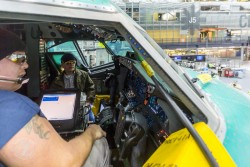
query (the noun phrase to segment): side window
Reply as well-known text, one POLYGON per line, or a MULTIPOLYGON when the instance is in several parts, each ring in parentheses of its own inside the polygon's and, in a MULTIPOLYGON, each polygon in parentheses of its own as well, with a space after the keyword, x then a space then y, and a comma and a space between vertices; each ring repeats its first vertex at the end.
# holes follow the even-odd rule
POLYGON ((82 40, 78 40, 77 42, 84 56, 89 67, 94 67, 102 65, 109 63, 113 61, 112 59, 112 55, 108 53, 105 47, 102 43, 99 42, 94 40, 92 42, 91 40, 87 41, 82 40))
POLYGON ((132 48, 128 42, 126 41, 114 40, 116 41, 106 41, 106 43, 113 52, 117 55, 122 56, 126 56, 127 52, 134 52, 132 48))
POLYGON ((60 59, 61 59, 62 54, 55 54, 58 53, 66 53, 64 52, 72 53, 77 59, 79 64, 83 64, 83 62, 73 42, 74 41, 69 41, 58 45, 52 46, 54 45, 54 41, 49 41, 48 43, 47 41, 47 46, 45 47, 49 48, 48 51, 48 52, 53 53, 53 52, 55 53, 53 57, 55 63, 59 66, 61 63, 60 59))

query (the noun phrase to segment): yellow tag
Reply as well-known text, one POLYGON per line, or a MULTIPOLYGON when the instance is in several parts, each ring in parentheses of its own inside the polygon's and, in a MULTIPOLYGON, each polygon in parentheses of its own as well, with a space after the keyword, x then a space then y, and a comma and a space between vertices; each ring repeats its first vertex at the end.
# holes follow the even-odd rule
POLYGON ((141 63, 146 72, 149 77, 152 77, 154 74, 154 72, 150 65, 149 65, 144 59, 141 63))
POLYGON ((204 73, 206 74, 200 74, 197 76, 202 83, 204 84, 212 80, 212 78, 210 74, 204 73))

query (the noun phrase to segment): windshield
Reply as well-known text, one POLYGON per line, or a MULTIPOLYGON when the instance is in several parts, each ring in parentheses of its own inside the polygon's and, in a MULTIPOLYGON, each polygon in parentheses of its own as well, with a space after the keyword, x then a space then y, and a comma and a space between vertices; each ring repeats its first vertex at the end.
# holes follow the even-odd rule
MULTIPOLYGON (((146 40, 150 42, 150 43, 160 54, 171 66, 184 81, 185 81, 189 86, 191 82, 187 80, 191 80, 188 78, 187 79, 188 76, 184 74, 184 70, 180 67, 173 61, 172 60, 159 46, 150 36, 149 38, 149 35, 143 31, 142 32, 139 28, 138 30, 143 36, 146 40)), ((193 85, 191 83, 191 88, 195 89, 194 88, 193 85)))
POLYGON ((104 45, 100 42, 96 40, 77 40, 77 44, 78 44, 83 55, 85 60, 86 60, 88 67, 94 67, 106 64, 112 62, 113 62, 112 57, 112 56, 106 49, 104 45))
POLYGON ((54 41, 48 41, 46 45, 46 47, 48 50, 48 52, 52 52, 54 53, 52 58, 58 67, 61 65, 61 58, 64 53, 71 53, 76 57, 77 61, 77 66, 79 67, 83 66, 87 68, 91 68, 96 66, 103 65, 108 63, 113 62, 111 54, 107 52, 107 51, 105 47, 102 43, 95 40, 78 40, 76 41, 70 41, 60 44, 56 45, 54 41), (54 54, 57 53, 59 54, 54 54))
POLYGON ((75 43, 74 45, 73 41, 69 41, 58 45, 55 45, 55 41, 48 41, 46 45, 46 48, 48 48, 48 52, 53 52, 62 53, 62 54, 58 54, 58 56, 53 56, 53 58, 55 62, 58 66, 61 64, 61 59, 63 53, 70 53, 74 55, 76 57, 78 64, 83 64, 83 61, 79 53, 76 48, 75 43))
POLYGON ((110 48, 115 55, 120 56, 126 56, 127 52, 134 52, 132 48, 128 42, 126 41, 122 41, 119 39, 117 40, 109 41, 105 41, 106 45, 110 48))

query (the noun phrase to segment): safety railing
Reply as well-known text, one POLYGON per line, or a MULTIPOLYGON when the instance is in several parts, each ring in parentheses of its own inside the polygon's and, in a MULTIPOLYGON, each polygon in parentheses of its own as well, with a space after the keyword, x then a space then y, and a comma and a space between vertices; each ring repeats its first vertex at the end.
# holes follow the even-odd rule
POLYGON ((197 38, 188 37, 184 38, 169 38, 153 39, 164 49, 185 48, 194 48, 213 47, 219 47, 242 46, 246 46, 250 45, 250 39, 247 37, 219 37, 213 38, 197 38))

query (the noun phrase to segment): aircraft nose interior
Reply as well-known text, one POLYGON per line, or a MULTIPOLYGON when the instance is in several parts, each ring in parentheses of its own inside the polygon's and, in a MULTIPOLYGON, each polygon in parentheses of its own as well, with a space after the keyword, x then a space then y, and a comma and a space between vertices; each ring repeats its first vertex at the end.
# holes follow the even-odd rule
MULTIPOLYGON (((103 45, 99 48, 91 48, 85 49, 90 52, 105 49, 113 58, 105 64, 101 64, 93 67, 88 66, 88 60, 83 60, 86 56, 80 52, 80 63, 77 68, 88 71, 95 84, 97 94, 94 104, 94 111, 96 119, 96 123, 100 124, 107 133, 107 138, 112 154, 112 165, 121 167, 127 160, 131 166, 141 166, 167 137, 171 133, 184 127, 174 113, 172 108, 164 101, 162 96, 155 84, 142 67, 138 58, 137 52, 125 45, 122 49, 122 41, 126 40, 113 28, 107 27, 99 27, 92 25, 77 25, 55 24, 53 26, 49 25, 43 25, 38 28, 44 40, 44 44, 48 44, 51 40, 53 43, 44 48, 45 62, 50 73, 49 77, 53 78, 62 72, 60 66, 60 57, 68 51, 61 49, 60 52, 52 49, 58 48, 69 41, 94 41, 99 45, 103 45), (114 44, 118 44, 121 51, 116 51, 114 44), (116 54, 124 53, 120 55, 116 54)), ((193 122, 192 115, 185 106, 179 102, 180 105, 183 109, 191 122, 193 122)), ((62 136, 67 140, 75 135, 71 135, 63 133, 62 136)))
MULTIPOLYGON (((16 80, 1 78, 5 82, 17 82, 21 79, 25 79, 26 83, 17 91, 40 105, 41 110, 45 110, 47 119, 46 124, 50 123, 62 138, 55 134, 56 138, 65 143, 62 139, 69 140, 81 134, 91 122, 98 124, 107 132, 106 136, 111 154, 111 167, 182 166, 237 166, 233 163, 234 159, 239 166, 248 166, 250 154, 247 144, 250 139, 245 127, 249 127, 246 120, 249 112, 249 99, 244 95, 233 88, 228 87, 220 81, 221 76, 216 76, 206 67, 211 60, 217 62, 222 60, 236 67, 234 61, 224 60, 224 56, 235 57, 240 66, 248 57, 249 43, 246 16, 247 8, 239 7, 247 3, 242 2, 230 4, 216 3, 171 3, 164 4, 150 3, 145 4, 139 2, 116 4, 109 0, 13 0, 1 0, 0 11, 0 28, 6 29, 16 34, 26 45, 27 64, 23 62, 22 65, 29 66, 26 70, 26 75, 16 80), (82 89, 83 84, 74 85, 73 74, 80 70, 87 73, 94 83, 95 97, 90 99, 83 93, 88 91, 82 89), (59 75, 64 83, 63 71, 74 69, 68 85, 61 85, 62 89, 52 89, 52 83, 59 75), (203 28, 211 23, 210 19, 198 19, 214 17, 219 14, 225 21, 216 28, 203 28), (61 57, 66 54, 74 55, 75 61, 61 63, 61 57), (53 107, 58 106, 57 100, 68 95, 70 100, 60 99, 59 111, 64 111, 53 117, 55 111, 53 107), (213 13, 204 10, 204 6, 218 5, 213 13), (170 17, 172 10, 178 19, 167 18, 167 22, 157 17, 170 17), (247 26, 231 27, 232 19, 247 26), (234 34, 241 34, 241 38, 226 40, 234 34), (78 89, 63 89, 66 87, 78 87, 78 89), (65 106, 66 102, 70 102, 70 107, 65 106), (226 29, 231 34, 224 34, 226 29), (90 100, 91 105, 88 104, 86 99, 90 100), (238 115, 245 115, 244 119, 238 115), (223 48, 218 47, 219 43, 223 48), (209 48, 215 51, 210 52, 209 48)), ((0 156, 0 165, 10 161, 17 164, 21 158, 14 160, 0 156)), ((40 166, 52 166, 52 161, 41 160, 40 166)), ((65 151, 68 161, 75 152, 65 151)), ((24 166, 29 166, 37 162, 30 159, 24 166)), ((17 150, 13 146, 11 151, 5 151, 10 155, 17 150)), ((35 149, 43 155, 47 149, 35 149)), ((54 157, 53 166, 57 166, 58 157, 54 157)), ((49 140, 52 147, 45 148, 54 149, 54 140, 49 140)), ((14 114, 6 122, 14 121, 14 114)), ((82 147, 74 145, 74 151, 82 147)), ((35 156, 43 159, 47 156, 35 156)), ((4 75, 7 69, 2 69, 4 75)), ((52 150, 50 155, 56 155, 52 150)), ((59 157, 66 160, 64 156, 59 157)), ((242 70, 237 68, 233 70, 242 70)))
MULTIPOLYGON (((132 166, 142 166, 146 161, 170 134, 184 127, 178 117, 175 113, 173 107, 165 100, 163 95, 153 80, 148 75, 142 65, 139 57, 141 53, 131 46, 131 42, 128 33, 122 28, 118 31, 117 27, 110 25, 77 24, 55 23, 38 23, 31 26, 24 26, 23 32, 26 38, 26 42, 30 45, 28 53, 33 55, 28 59, 30 66, 27 73, 30 77, 37 76, 38 72, 40 77, 38 81, 31 80, 27 89, 37 90, 27 95, 35 99, 42 92, 49 90, 50 82, 62 72, 61 63, 60 59, 64 53, 73 53, 77 60, 77 68, 88 72, 95 84, 96 96, 92 109, 95 115, 96 121, 107 133, 107 137, 112 155, 111 159, 113 166, 121 167, 132 166), (32 48, 32 46, 39 45, 36 51, 37 46, 32 48)), ((86 119, 82 118, 86 116, 83 110, 79 109, 78 114, 75 114, 76 119, 73 130, 69 131, 62 131, 58 132, 66 141, 82 132, 87 125, 86 119)), ((163 82, 164 86, 168 91, 173 99, 183 111, 192 124, 199 119, 187 108, 168 86, 168 84, 163 82)))

